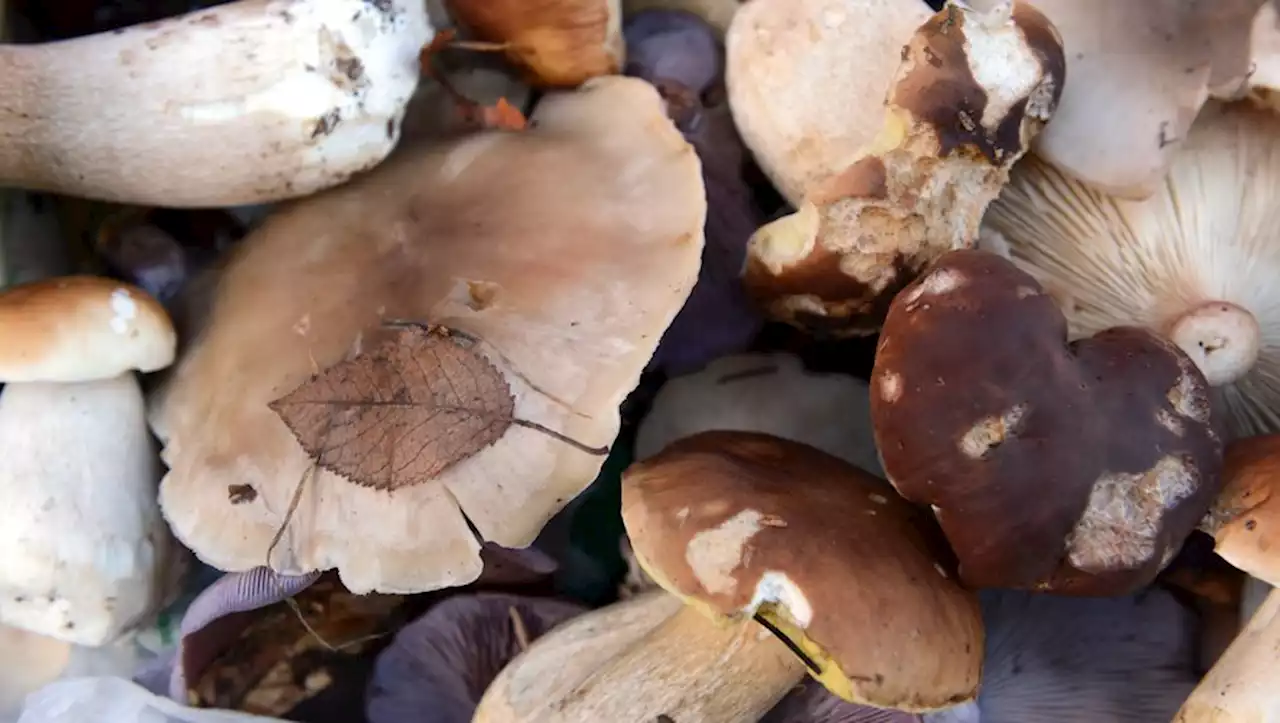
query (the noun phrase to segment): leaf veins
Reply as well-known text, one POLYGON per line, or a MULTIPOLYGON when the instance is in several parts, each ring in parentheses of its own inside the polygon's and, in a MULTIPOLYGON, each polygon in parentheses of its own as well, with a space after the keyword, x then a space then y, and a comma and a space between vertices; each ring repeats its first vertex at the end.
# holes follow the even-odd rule
POLYGON ((322 467, 363 486, 387 491, 426 483, 500 439, 512 424, 542 429, 539 425, 513 420, 514 398, 502 373, 474 349, 445 332, 415 325, 404 327, 395 338, 349 360, 334 365, 268 406, 285 422, 306 452, 322 467))

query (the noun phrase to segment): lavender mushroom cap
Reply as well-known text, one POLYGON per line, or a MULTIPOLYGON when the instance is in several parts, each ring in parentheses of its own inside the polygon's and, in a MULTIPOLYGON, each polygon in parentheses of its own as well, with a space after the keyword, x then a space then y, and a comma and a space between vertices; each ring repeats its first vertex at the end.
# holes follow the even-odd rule
POLYGON ((723 54, 714 29, 695 14, 673 10, 646 10, 631 16, 624 25, 624 36, 627 47, 626 73, 653 82, 659 80, 677 83, 695 94, 704 93, 720 76, 723 69, 723 54))

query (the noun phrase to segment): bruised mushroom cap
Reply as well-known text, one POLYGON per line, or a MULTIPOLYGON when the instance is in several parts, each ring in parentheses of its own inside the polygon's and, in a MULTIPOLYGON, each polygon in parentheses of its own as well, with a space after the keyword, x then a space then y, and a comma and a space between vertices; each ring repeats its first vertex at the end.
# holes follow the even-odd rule
POLYGON ((906 499, 931 506, 960 562, 960 576, 968 586, 1056 590, 1078 594, 1120 594, 1147 585, 1170 560, 1208 508, 1218 489, 1222 447, 1212 425, 1207 384, 1188 358, 1170 342, 1141 328, 1116 328, 1068 345, 1064 317, 1037 282, 1006 259, 976 249, 950 252, 894 300, 878 346, 871 384, 871 409, 875 436, 889 480, 906 499))
POLYGON ((636 459, 649 458, 677 439, 710 430, 735 430, 761 432, 810 445, 874 474, 881 473, 871 428, 867 383, 850 375, 817 373, 806 370, 802 360, 792 354, 777 352, 734 355, 716 360, 699 372, 669 380, 657 394, 648 413, 638 427, 635 448, 636 459))
POLYGON ((843 699, 904 710, 932 710, 972 699, 978 687, 983 634, 976 599, 952 580, 926 520, 864 472, 810 446, 759 433, 711 431, 678 440, 656 456, 630 467, 623 478, 622 515, 638 561, 659 585, 715 619, 741 619, 759 614, 804 651, 819 671, 811 674, 843 699))
POLYGON ((1267 435, 1234 441, 1226 447, 1222 477, 1223 488, 1206 520, 1206 526, 1215 539, 1215 552, 1239 569, 1274 586, 1280 586, 1280 435, 1267 435))
POLYGON ((582 606, 560 601, 499 594, 460 595, 444 600, 396 634, 395 639, 378 657, 365 700, 369 723, 470 723, 480 698, 498 673, 530 643, 555 626, 586 611, 582 606))
POLYGON ((1085 337, 1114 326, 1139 324, 1168 335, 1197 364, 1225 406, 1225 420, 1232 437, 1280 431, 1280 307, 1275 304, 1275 280, 1280 271, 1280 208, 1274 201, 1280 188, 1280 117, 1248 107, 1211 105, 1205 108, 1154 195, 1142 201, 1125 200, 1099 193, 1034 159, 1015 168, 1009 184, 983 221, 1005 241, 1013 259, 1056 297, 1065 312, 1072 338, 1085 337))
POLYGON ((1067 52, 1067 83, 1053 121, 1032 143, 1036 154, 1068 174, 1102 191, 1139 200, 1157 191, 1168 166, 1212 90, 1229 94, 1241 85, 1250 72, 1249 53, 1251 21, 1264 0, 1218 0, 1192 3, 1185 0, 1030 0, 1060 29, 1067 52))
POLYGON ((0 291, 0 382, 81 382, 112 378, 129 371, 152 372, 168 366, 175 360, 176 333, 162 305, 140 288, 108 278, 85 276, 70 276, 27 283, 0 291))
MULTIPOLYGON (((306 386, 311 376, 351 358, 354 372, 384 356, 402 359, 412 347, 380 344, 389 319, 441 324, 455 332, 426 346, 467 367, 460 370, 428 355, 415 358, 435 371, 413 377, 449 399, 473 399, 501 412, 479 428, 494 441, 463 457, 436 442, 458 439, 456 431, 429 427, 392 441, 439 470, 389 478, 318 471, 307 484, 271 564, 285 574, 335 567, 350 590, 418 591, 471 582, 480 572, 478 535, 507 547, 527 547, 548 519, 595 478, 604 456, 580 448, 608 445, 619 431, 618 410, 697 277, 706 208, 697 157, 666 117, 656 91, 638 79, 609 76, 543 99, 528 131, 480 133, 452 143, 409 153, 356 182, 272 216, 243 242, 218 283, 206 325, 156 400, 151 417, 170 469, 160 489, 160 500, 176 535, 210 565, 233 572, 262 565, 295 491, 316 463, 297 441, 322 442, 305 424, 298 438, 268 404, 306 386), (563 440, 505 419, 527 420, 577 443, 563 440)), ((367 459, 381 467, 391 461, 386 446, 367 459)), ((392 377, 379 393, 395 394, 392 377)))
POLYGON ((909 0, 752 0, 739 8, 726 35, 727 89, 735 121, 754 157, 784 197, 796 207, 823 181, 842 172, 875 138, 883 121, 880 110, 901 60, 902 47, 932 14, 925 2, 909 0))

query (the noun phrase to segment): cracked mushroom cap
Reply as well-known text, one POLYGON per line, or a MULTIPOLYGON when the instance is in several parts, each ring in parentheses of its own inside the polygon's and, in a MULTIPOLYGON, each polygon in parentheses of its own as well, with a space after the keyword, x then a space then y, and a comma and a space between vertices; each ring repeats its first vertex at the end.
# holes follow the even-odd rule
POLYGON ((1067 53, 1067 81, 1053 122, 1032 142, 1036 154, 1071 176, 1097 189, 1123 197, 1141 199, 1160 191, 1160 183, 1201 108, 1211 94, 1225 96, 1237 95, 1252 72, 1249 54, 1252 20, 1265 0, 1218 0, 1192 3, 1185 0, 1031 0, 1060 30, 1067 53))
POLYGON ((1175 345, 1144 328, 1115 328, 1069 344, 1063 315, 1037 282, 1006 259, 976 249, 950 252, 894 300, 878 346, 871 382, 871 410, 876 440, 889 481, 907 500, 930 506, 959 559, 961 579, 970 587, 1002 587, 1108 595, 1122 594, 1150 583, 1202 518, 1218 489, 1222 446, 1214 429, 1206 380, 1175 345))
POLYGON ((716 620, 763 616, 818 667, 811 674, 841 698, 875 706, 918 711, 942 708, 971 699, 977 693, 983 635, 976 599, 953 580, 931 526, 911 506, 886 491, 879 481, 845 462, 806 445, 754 432, 712 431, 679 440, 654 457, 632 466, 623 476, 622 513, 638 561, 658 584, 716 620))
POLYGON ((176 334, 168 315, 161 304, 140 288, 108 278, 88 276, 68 276, 12 286, 0 292, 0 381, 7 383, 24 382, 82 382, 109 379, 130 371, 151 372, 167 367, 175 360, 176 334))
POLYGON ((1229 435, 1237 437, 1280 431, 1280 308, 1274 301, 1275 278, 1280 272, 1280 209, 1275 200, 1280 189, 1280 117, 1245 106, 1206 106, 1155 194, 1139 202, 1102 194, 1033 159, 1015 168, 1008 186, 991 206, 983 223, 1004 242, 1012 259, 1054 295, 1065 313, 1072 338, 1083 338, 1113 326, 1146 326, 1169 337, 1194 361, 1214 388, 1215 403, 1222 403, 1229 435))
POLYGON ((1223 487, 1204 526, 1215 538, 1215 552, 1240 570, 1273 586, 1280 586, 1280 466, 1280 435, 1267 435, 1235 441, 1228 445, 1224 456, 1223 487))
POLYGON ((352 591, 411 592, 464 584, 480 575, 479 536, 509 548, 529 545, 549 518, 593 480, 619 427, 618 409, 697 279, 706 206, 697 157, 666 117, 658 94, 642 80, 611 76, 590 81, 577 91, 544 96, 526 132, 491 131, 408 153, 366 178, 281 211, 245 239, 218 281, 205 326, 157 398, 151 415, 170 470, 161 486, 160 500, 176 535, 210 565, 233 572, 262 565, 300 481, 310 476, 271 564, 285 574, 335 567, 352 591), (403 400, 398 412, 375 412, 380 395, 403 400), (325 399, 342 402, 338 437, 327 437, 336 408, 325 399), (377 427, 374 449, 356 439, 377 427), (423 331, 416 323, 444 325, 423 331))

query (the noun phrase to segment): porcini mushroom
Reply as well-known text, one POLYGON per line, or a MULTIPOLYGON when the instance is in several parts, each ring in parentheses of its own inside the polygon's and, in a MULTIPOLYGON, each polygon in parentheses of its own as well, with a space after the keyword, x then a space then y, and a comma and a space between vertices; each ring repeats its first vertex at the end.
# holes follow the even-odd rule
POLYGON ((876 475, 881 473, 872 432, 867 384, 849 375, 818 373, 806 370, 800 358, 784 352, 739 354, 717 360, 698 373, 670 379, 659 391, 637 431, 635 451, 637 460, 648 458, 678 439, 708 430, 735 430, 760 432, 808 444, 876 475))
MULTIPOLYGON (((749 289, 774 317, 813 331, 836 335, 869 334, 878 330, 891 297, 940 254, 976 244, 982 213, 1007 180, 1009 167, 1027 151, 1031 139, 1051 116, 1063 83, 1063 47, 1049 20, 1024 1, 1002 0, 984 12, 953 4, 928 19, 907 41, 888 94, 881 129, 867 150, 843 158, 838 174, 807 190, 795 213, 760 227, 749 243, 744 278, 749 289)), ((730 63, 730 87, 750 79, 735 79, 730 63)))
POLYGON ((507 547, 527 547, 550 517, 593 480, 619 427, 618 410, 692 286, 698 271, 706 206, 696 155, 667 119, 656 91, 637 78, 607 77, 590 80, 579 91, 544 96, 525 132, 491 131, 405 154, 353 184, 289 207, 249 234, 219 280, 206 326, 157 398, 152 417, 170 469, 161 486, 161 505, 177 536, 211 565, 231 572, 263 565, 276 531, 286 528, 269 564, 284 573, 337 568, 349 590, 405 592, 465 584, 481 573, 479 536, 507 547), (393 431, 374 447, 349 446, 363 424, 393 431), (376 402, 404 398, 398 413, 376 402), (372 372, 378 380, 350 386, 372 372))
POLYGON ((165 569, 174 548, 155 500, 160 464, 147 429, 142 392, 133 371, 152 372, 171 364, 177 340, 164 309, 140 289, 100 277, 64 277, 12 287, 0 293, 0 334, 4 341, 0 367, 0 497, 5 501, 0 514, 0 622, 74 643, 99 646, 115 638, 157 606, 167 591, 165 569))
POLYGON ((1178 346, 1142 328, 1114 328, 1068 344, 1064 317, 1036 280, 1004 258, 975 249, 947 253, 893 301, 878 345, 871 383, 871 411, 875 437, 889 481, 907 500, 930 505, 960 562, 960 576, 970 587, 1003 587, 1107 595, 1124 594, 1150 583, 1175 554, 1207 510, 1218 490, 1222 445, 1215 432, 1205 379, 1178 346))
POLYGON ((1059 299, 1073 338, 1086 337, 1113 326, 1145 325, 1171 338, 1198 366, 1224 405, 1227 428, 1233 438, 1280 430, 1280 312, 1271 301, 1274 276, 1280 271, 1280 238, 1274 230, 1280 220, 1274 192, 1280 183, 1280 117, 1242 105, 1205 107, 1153 197, 1136 202, 1100 193, 1033 158, 1015 168, 1011 181, 983 221, 1006 244, 1011 257, 1059 299))
POLYGON ((1067 80, 1054 121, 1032 142, 1036 155, 1093 188, 1122 197, 1140 199, 1156 193, 1191 124, 1210 94, 1232 96, 1242 89, 1251 71, 1249 54, 1251 21, 1265 0, 1217 0, 1208 3, 1179 0, 1143 0, 1120 2, 1105 0, 1030 0, 1061 32, 1067 55, 1067 80))
POLYGON ((658 584, 684 601, 686 607, 555 698, 548 698, 524 719, 551 722, 684 720, 755 721, 808 672, 842 698, 882 707, 924 712, 972 699, 978 685, 982 631, 976 599, 951 579, 923 517, 860 470, 809 446, 760 433, 716 431, 685 437, 624 474, 622 515, 638 561, 658 584))
POLYGON ((254 203, 305 195, 339 183, 381 161, 397 143, 401 116, 418 80, 418 52, 433 36, 423 3, 412 0, 242 0, 166 20, 56 43, 0 46, 7 111, 0 144, 0 184, 143 205, 210 206, 254 203))

